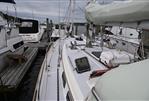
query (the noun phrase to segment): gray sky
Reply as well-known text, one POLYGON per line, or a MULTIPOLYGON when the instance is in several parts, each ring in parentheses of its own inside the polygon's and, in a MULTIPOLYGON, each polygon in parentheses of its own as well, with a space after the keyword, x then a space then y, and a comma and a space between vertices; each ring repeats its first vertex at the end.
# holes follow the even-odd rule
MULTIPOLYGON (((65 16, 66 18, 66 14, 68 17, 68 11, 67 13, 69 2, 71 0, 15 0, 16 4, 15 7, 17 8, 17 12, 17 16, 27 18, 37 18, 41 20, 45 20, 45 18, 49 18, 55 21, 58 21, 59 19, 59 14, 62 22, 65 16), (60 15, 59 13, 59 6, 60 7, 60 15)), ((74 0, 76 1, 75 8, 75 13, 73 17, 78 21, 84 21, 85 19, 84 15, 84 11, 83 11, 86 4, 88 0, 74 0)), ((12 15, 16 15, 14 12, 15 12, 14 6, 11 4, 0 3, 0 10, 7 13, 12 15)), ((111 2, 114 0, 98 0, 98 2, 111 2)))

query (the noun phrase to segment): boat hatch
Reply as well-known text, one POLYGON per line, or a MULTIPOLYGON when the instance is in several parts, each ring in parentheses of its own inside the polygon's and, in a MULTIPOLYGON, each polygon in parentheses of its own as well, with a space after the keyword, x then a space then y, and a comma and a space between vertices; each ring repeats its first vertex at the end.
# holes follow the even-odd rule
POLYGON ((88 60, 87 57, 81 57, 83 58, 79 58, 75 60, 76 65, 76 69, 78 73, 82 73, 88 71, 90 71, 90 65, 88 60))
POLYGON ((91 53, 98 58, 100 58, 100 56, 102 52, 99 52, 95 51, 91 53))

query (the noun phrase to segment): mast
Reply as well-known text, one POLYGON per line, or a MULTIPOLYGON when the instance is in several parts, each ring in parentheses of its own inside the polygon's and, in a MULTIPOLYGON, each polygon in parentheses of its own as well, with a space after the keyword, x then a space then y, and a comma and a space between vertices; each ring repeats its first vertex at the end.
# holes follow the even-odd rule
POLYGON ((59 37, 60 35, 60 31, 61 27, 60 22, 61 22, 60 15, 61 17, 60 11, 61 13, 60 8, 61 4, 60 6, 60 0, 59 1, 59 15, 58 19, 59 25, 59 37))
POLYGON ((72 16, 71 14, 72 18, 71 16, 72 20, 72 35, 74 35, 74 21, 75 9, 75 0, 72 0, 72 16))

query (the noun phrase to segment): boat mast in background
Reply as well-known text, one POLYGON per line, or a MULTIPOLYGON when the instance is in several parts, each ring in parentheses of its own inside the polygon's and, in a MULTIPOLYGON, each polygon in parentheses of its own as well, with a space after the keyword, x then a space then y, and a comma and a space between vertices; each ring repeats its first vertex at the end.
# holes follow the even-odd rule
POLYGON ((34 21, 34 12, 32 8, 32 17, 34 21))
POLYGON ((61 13, 60 9, 61 5, 60 6, 61 0, 59 0, 59 4, 58 2, 59 6, 59 14, 58 18, 59 24, 59 36, 60 36, 61 24, 60 26, 61 20, 61 16, 60 11, 61 13))

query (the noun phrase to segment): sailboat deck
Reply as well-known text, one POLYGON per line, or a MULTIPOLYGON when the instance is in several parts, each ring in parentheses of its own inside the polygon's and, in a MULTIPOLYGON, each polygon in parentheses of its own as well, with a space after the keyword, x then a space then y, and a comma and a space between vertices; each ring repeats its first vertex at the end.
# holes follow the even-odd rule
MULTIPOLYGON (((85 100, 86 97, 90 92, 93 86, 95 86, 96 82, 100 77, 101 76, 98 77, 90 78, 90 74, 91 75, 93 71, 100 70, 107 70, 107 68, 104 64, 99 61, 100 58, 97 55, 104 51, 119 52, 115 49, 109 49, 105 47, 103 47, 103 51, 102 52, 102 48, 97 45, 93 45, 93 46, 94 47, 90 48, 85 47, 85 41, 80 41, 76 40, 73 38, 68 38, 64 40, 58 40, 55 42, 53 44, 47 54, 45 58, 45 60, 43 64, 43 73, 41 78, 41 82, 39 90, 40 95, 39 100, 58 100, 58 99, 62 100, 66 100, 67 99, 66 95, 68 94, 69 90, 73 96, 73 99, 80 100, 85 100), (78 68, 76 62, 77 59, 81 59, 79 58, 86 58, 88 61, 90 68, 89 70, 81 72, 81 73, 78 72, 78 68), (75 44, 75 46, 74 47, 71 45, 75 44), (67 84, 64 86, 65 82, 67 84), (65 77, 63 77, 64 75, 65 73, 65 77)), ((124 50, 123 53, 125 54, 124 50)))
POLYGON ((91 71, 86 72, 80 74, 76 72, 78 71, 74 70, 73 72, 75 76, 77 81, 78 81, 80 88, 84 95, 87 95, 90 89, 91 89, 95 82, 92 82, 91 78, 90 80, 90 75, 93 70, 106 69, 105 66, 104 66, 97 61, 96 61, 92 58, 82 51, 74 50, 75 51, 70 51, 69 50, 68 55, 70 58, 71 63, 72 61, 73 66, 71 69, 75 69, 73 67, 75 67, 76 69, 75 60, 75 59, 83 57, 87 57, 88 58, 91 69, 91 71), (87 84, 84 84, 85 83, 87 84))
MULTIPOLYGON (((74 85, 75 87, 73 88, 77 87, 79 88, 81 93, 83 97, 83 99, 87 96, 89 92, 95 84, 97 79, 99 78, 92 78, 91 80, 90 75, 93 72, 91 71, 100 70, 108 69, 105 66, 85 52, 83 51, 85 50, 80 49, 78 45, 77 49, 71 49, 70 46, 71 45, 70 42, 71 39, 66 41, 69 41, 64 43, 68 43, 63 47, 65 48, 66 45, 66 50, 64 49, 64 50, 68 57, 68 61, 70 65, 68 68, 64 67, 66 74, 67 79, 71 79, 71 76, 68 74, 67 76, 67 71, 69 71, 74 77, 75 78, 73 82, 69 82, 70 85, 76 84, 78 85, 74 85), (82 73, 78 73, 76 69, 77 67, 75 61, 76 59, 81 58, 83 57, 87 57, 87 59, 88 59, 91 70, 89 71, 84 72, 82 73), (74 83, 75 82, 77 83, 74 83)), ((89 48, 84 49, 87 51, 91 51, 91 49, 89 48)), ((94 51, 97 50, 99 51, 98 48, 92 48, 94 51)), ((79 99, 78 97, 78 100, 82 100, 81 98, 79 99)), ((70 88, 71 90, 71 87, 70 88)))

